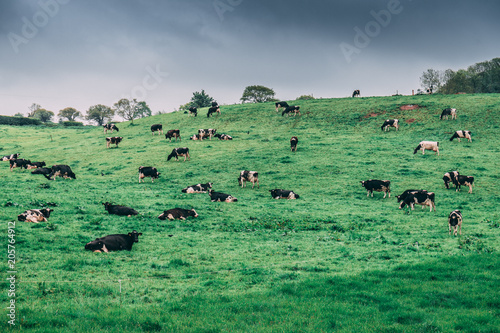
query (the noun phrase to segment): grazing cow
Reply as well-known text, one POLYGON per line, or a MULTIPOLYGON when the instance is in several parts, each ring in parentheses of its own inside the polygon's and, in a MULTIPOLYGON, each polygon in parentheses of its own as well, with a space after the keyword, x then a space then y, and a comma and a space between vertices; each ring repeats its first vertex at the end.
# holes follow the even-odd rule
POLYGON ((297 150, 298 138, 295 136, 294 136, 290 139, 291 151, 294 152, 297 150))
POLYGON ((51 173, 52 169, 50 168, 38 168, 31 172, 32 174, 36 174, 49 175, 51 173))
POLYGON ((141 179, 143 179, 146 177, 151 177, 152 184, 154 181, 154 179, 158 179, 158 178, 160 174, 155 167, 148 167, 140 166, 138 172, 139 170, 139 184, 141 181, 141 179))
POLYGON ((354 90, 352 96, 353 98, 357 96, 360 96, 360 90, 354 90))
POLYGON ((446 108, 445 110, 444 108, 440 116, 441 121, 445 116, 447 120, 450 115, 451 117, 451 119, 457 119, 456 109, 454 108, 446 108))
POLYGON ((397 119, 386 119, 381 127, 381 129, 384 131, 388 131, 388 128, 390 127, 394 127, 396 128, 396 132, 399 128, 399 120, 397 119))
POLYGON ((268 190, 271 192, 271 196, 275 199, 298 199, 301 197, 293 191, 286 190, 280 189, 274 189, 272 190, 268 190))
POLYGON ((7 161, 19 158, 20 154, 21 153, 15 153, 17 154, 6 155, 1 158, 1 161, 7 161))
POLYGON ((182 190, 183 193, 205 193, 211 188, 212 188, 213 183, 209 182, 208 183, 202 184, 198 184, 189 186, 183 189, 182 190))
POLYGON ((238 201, 237 198, 227 194, 219 192, 216 192, 209 188, 208 193, 212 202, 236 202, 238 201))
POLYGON ((169 161, 173 156, 177 161, 179 156, 183 156, 185 157, 184 161, 186 161, 186 157, 189 161, 190 160, 189 149, 190 148, 184 147, 180 148, 174 148, 169 156, 168 155, 167 161, 169 161))
POLYGON ((90 250, 94 252, 102 252, 117 251, 124 250, 131 251, 133 244, 138 242, 138 236, 143 235, 135 230, 133 232, 126 234, 119 234, 109 235, 101 238, 97 238, 93 241, 90 242, 85 245, 85 250, 90 250))
POLYGON ((462 185, 470 187, 468 193, 472 193, 472 188, 474 185, 474 177, 470 176, 459 175, 453 179, 453 182, 456 187, 456 192, 460 191, 462 185))
POLYGON ((213 136, 220 139, 218 140, 231 140, 234 139, 230 136, 226 134, 216 134, 213 136))
POLYGON ((118 127, 114 124, 104 124, 103 127, 104 129, 104 133, 107 133, 108 130, 110 130, 112 134, 115 129, 118 133, 119 131, 118 127))
POLYGON ((425 150, 431 150, 435 152, 439 157, 439 142, 429 141, 421 141, 414 151, 414 154, 416 154, 418 150, 422 150, 422 154, 424 154, 425 150))
POLYGON ((284 109, 288 107, 289 107, 288 103, 283 101, 281 102, 277 102, 275 103, 276 111, 277 112, 278 112, 280 108, 284 108, 284 109))
POLYGON ((151 126, 151 130, 153 137, 155 133, 157 131, 159 135, 162 134, 163 134, 162 124, 154 124, 152 125, 151 126))
POLYGON ((209 108, 207 114, 207 118, 211 116, 210 115, 213 113, 216 113, 221 114, 220 108, 218 106, 214 106, 214 107, 209 108))
POLYGON ((47 220, 50 216, 50 213, 54 210, 47 208, 45 209, 33 209, 27 210, 23 213, 19 215, 18 216, 18 221, 32 222, 35 223, 43 222, 47 222, 47 220))
POLYGON ((195 118, 197 116, 198 110, 197 112, 197 107, 193 107, 195 106, 189 108, 189 115, 193 114, 195 118))
POLYGON ((411 190, 406 190, 400 195, 396 196, 398 203, 406 199, 410 193, 419 192, 425 191, 423 190, 417 190, 409 189, 411 190))
POLYGON ((360 181, 360 182, 364 188, 365 187, 367 191, 367 196, 371 195, 373 198, 373 191, 382 192, 384 192, 384 198, 383 196, 384 199, 388 193, 390 199, 390 181, 388 180, 374 180, 370 179, 366 181, 360 181))
POLYGON ((55 180, 55 177, 58 176, 65 178, 71 178, 76 179, 76 175, 72 172, 71 168, 67 165, 53 165, 51 168, 51 172, 47 175, 43 174, 49 181, 53 176, 53 180, 55 180))
POLYGON ((111 143, 116 145, 115 148, 118 148, 118 144, 120 143, 123 138, 124 137, 106 137, 106 142, 107 148, 110 148, 111 143))
POLYGON ((450 141, 453 141, 454 138, 457 138, 459 143, 461 138, 465 138, 468 139, 469 142, 472 142, 471 135, 471 131, 465 130, 458 130, 460 131, 456 131, 452 137, 451 136, 450 141))
POLYGON ((168 220, 179 219, 185 220, 188 217, 192 216, 194 217, 198 217, 198 215, 194 209, 188 210, 180 208, 173 208, 175 209, 170 209, 165 211, 160 215, 157 217, 161 220, 170 219, 168 220))
POLYGON ((421 191, 409 192, 405 199, 401 201, 399 208, 400 209, 404 208, 407 204, 413 211, 414 209, 414 205, 417 204, 424 206, 429 206, 431 212, 434 207, 434 211, 436 211, 435 204, 435 193, 431 192, 428 192, 424 190, 419 190, 421 191))
POLYGON ((451 235, 451 230, 453 227, 453 235, 457 237, 457 228, 461 229, 460 230, 460 236, 461 234, 462 219, 463 220, 461 211, 459 210, 455 210, 450 213, 448 218, 449 228, 449 235, 451 235))
POLYGON ((246 182, 248 181, 252 183, 252 189, 254 188, 255 182, 258 186, 258 188, 260 187, 258 177, 258 172, 254 171, 243 170, 242 172, 241 170, 238 180, 239 185, 243 188, 245 185, 246 187, 246 182))
POLYGON ((282 116, 284 116, 284 114, 290 115, 292 112, 294 115, 294 116, 298 114, 300 115, 300 106, 287 106, 282 112, 282 116))
POLYGON ((203 141, 203 138, 207 138, 208 137, 211 141, 211 137, 215 135, 217 130, 215 129, 199 129, 198 132, 198 136, 199 140, 203 141))
POLYGON ((139 213, 135 210, 129 207, 118 205, 114 205, 108 202, 104 202, 106 203, 103 203, 105 210, 110 214, 112 214, 122 216, 127 216, 129 217, 133 215, 138 215, 139 213))
POLYGON ((175 139, 176 142, 178 137, 180 141, 181 140, 180 131, 179 129, 174 129, 176 130, 168 130, 166 134, 165 133, 165 138, 170 140, 170 143, 172 138, 176 138, 175 139))
POLYGON ((444 184, 447 190, 448 188, 449 190, 449 184, 450 182, 454 183, 454 179, 459 175, 459 172, 457 171, 452 171, 444 174, 443 178, 444 184))
POLYGON ((34 169, 41 168, 47 165, 46 164, 43 160, 42 162, 31 162, 27 165, 27 169, 34 169))
POLYGON ((217 102, 215 101, 214 100, 211 104, 212 107, 218 107, 219 106, 217 102))
POLYGON ((13 167, 14 168, 18 167, 22 169, 22 168, 27 169, 31 162, 30 160, 20 159, 13 159, 9 161, 10 165, 10 171, 13 171, 13 167))

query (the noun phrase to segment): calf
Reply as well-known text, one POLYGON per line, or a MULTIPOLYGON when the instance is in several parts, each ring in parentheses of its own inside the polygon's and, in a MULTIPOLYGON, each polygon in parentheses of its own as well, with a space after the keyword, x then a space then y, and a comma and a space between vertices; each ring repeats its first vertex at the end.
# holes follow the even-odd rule
POLYGON ((357 96, 360 96, 360 90, 354 90, 352 96, 353 98, 357 96))
POLYGON ((198 132, 198 136, 199 140, 203 141, 203 138, 207 138, 208 137, 211 141, 211 137, 215 135, 217 130, 215 129, 199 129, 198 132))
POLYGON ((190 107, 189 110, 189 115, 193 114, 195 118, 197 115, 197 107, 190 107))
POLYGON ((159 136, 161 134, 163 134, 162 124, 154 124, 151 126, 151 130, 153 137, 156 131, 157 133, 158 131, 159 136))
POLYGON ((291 151, 294 152, 297 150, 298 138, 295 136, 294 136, 290 139, 291 151))
POLYGON ((160 174, 155 167, 148 167, 140 166, 139 169, 139 183, 146 177, 151 177, 152 184, 154 181, 154 179, 158 179, 158 178, 160 174))
POLYGON ((30 160, 20 159, 12 159, 9 161, 10 165, 10 171, 13 171, 14 168, 18 167, 22 169, 27 169, 31 162, 30 160))
POLYGON ((459 143, 461 138, 465 138, 468 139, 469 142, 472 142, 471 135, 471 131, 465 130, 458 130, 460 131, 456 131, 450 139, 450 141, 453 141, 454 138, 457 138, 459 143))
POLYGON ((212 202, 235 202, 239 201, 234 197, 228 194, 223 193, 219 192, 216 192, 209 188, 208 193, 212 202))
POLYGON ((432 192, 428 192, 424 190, 414 192, 410 192, 405 199, 401 201, 399 208, 400 209, 404 208, 407 204, 413 211, 414 209, 414 205, 417 204, 424 206, 429 206, 431 212, 434 207, 434 211, 436 211, 435 205, 434 200, 435 202, 435 194, 432 192))
POLYGON ((213 183, 209 182, 205 184, 198 184, 186 187, 187 188, 182 189, 182 192, 185 193, 205 193, 209 190, 208 189, 212 187, 213 183))
POLYGON ((451 230, 453 227, 453 235, 457 237, 457 228, 461 229, 460 230, 460 236, 461 234, 462 219, 462 214, 459 210, 455 210, 450 213, 448 218, 449 228, 449 235, 451 235, 451 230))
POLYGON ((122 216, 127 216, 129 217, 133 215, 138 215, 139 213, 135 210, 129 207, 118 205, 114 205, 108 202, 104 203, 103 203, 105 210, 110 214, 112 214, 122 216))
POLYGON ((117 145, 114 147, 118 148, 118 144, 122 141, 123 137, 106 137, 106 142, 107 148, 110 148, 111 143, 117 145))
POLYGON ((161 220, 170 219, 168 220, 179 219, 185 220, 188 217, 192 216, 194 217, 198 217, 198 215, 194 209, 188 210, 180 208, 173 208, 175 209, 170 209, 165 211, 160 215, 157 217, 161 220))
POLYGON ((294 115, 294 116, 298 114, 300 115, 300 106, 287 106, 282 112, 282 116, 284 116, 284 114, 290 115, 292 112, 294 115))
POLYGON ((194 135, 190 137, 189 136, 189 140, 195 140, 195 141, 200 139, 198 135, 194 134, 196 135, 194 135))
POLYGON ((276 102, 275 104, 276 112, 278 112, 280 108, 284 108, 284 109, 288 107, 289 107, 288 103, 283 101, 281 102, 276 102))
POLYGON ((173 130, 168 130, 166 134, 165 133, 165 138, 170 140, 169 141, 171 142, 171 139, 174 138, 176 142, 178 137, 180 141, 181 140, 180 131, 179 129, 175 129, 173 130))
POLYGON ((104 129, 104 133, 107 133, 108 130, 110 130, 112 134, 115 129, 118 133, 119 131, 118 127, 114 124, 104 124, 103 127, 104 129))
POLYGON ((18 216, 18 221, 32 222, 35 223, 43 222, 47 222, 47 220, 50 216, 50 213, 54 210, 47 208, 45 209, 33 209, 27 210, 23 213, 19 215, 18 216))
POLYGON ((286 190, 280 189, 274 189, 272 190, 268 190, 271 192, 271 196, 275 199, 297 199, 301 197, 293 191, 286 190))
POLYGON ((51 171, 48 175, 44 174, 44 175, 49 181, 53 176, 53 180, 55 180, 55 177, 58 176, 65 178, 69 178, 76 179, 76 175, 72 172, 71 168, 67 165, 54 165, 51 167, 51 171))
POLYGON ((7 161, 11 160, 16 159, 21 155, 19 153, 15 153, 17 154, 6 155, 1 158, 1 161, 7 161))
POLYGON ((440 116, 441 121, 445 116, 447 120, 450 115, 451 117, 451 119, 457 119, 456 109, 454 108, 446 108, 445 110, 444 108, 440 116))
POLYGON ((474 185, 474 177, 470 176, 459 175, 453 179, 453 182, 456 187, 456 191, 460 191, 462 185, 470 187, 468 193, 472 193, 472 188, 474 185))
POLYGON ((394 127, 396 128, 396 132, 399 128, 399 120, 397 119, 386 119, 381 127, 381 129, 384 131, 388 131, 388 128, 390 127, 394 127))
POLYGON ((422 154, 424 154, 425 150, 431 150, 437 153, 438 157, 439 155, 439 142, 429 141, 421 141, 414 151, 414 154, 416 154, 418 150, 422 150, 422 154))
POLYGON ((390 181, 388 180, 374 180, 370 179, 366 181, 360 181, 360 182, 364 188, 365 187, 367 191, 367 196, 371 195, 373 198, 373 191, 382 192, 384 192, 384 198, 383 196, 384 199, 388 193, 390 199, 390 181))
POLYGON ((260 187, 258 177, 258 172, 254 171, 243 170, 242 172, 241 170, 238 180, 239 185, 243 188, 245 185, 246 187, 246 182, 248 181, 252 183, 252 188, 253 190, 254 186, 256 182, 259 188, 260 187))
POLYGON ((454 183, 454 179, 459 175, 459 172, 457 171, 452 171, 444 174, 443 178, 444 184, 447 190, 448 188, 449 190, 449 184, 450 182, 454 183))
POLYGON ((94 252, 102 252, 117 251, 124 250, 131 251, 133 244, 138 242, 138 236, 143 235, 135 230, 133 232, 126 234, 118 234, 110 235, 100 238, 96 238, 96 240, 90 242, 85 245, 85 250, 90 250, 94 252))
POLYGON ((43 160, 42 162, 31 162, 27 165, 27 169, 34 169, 41 168, 47 165, 46 164, 43 160))
POLYGON ((220 109, 218 106, 214 106, 210 108, 209 107, 207 114, 207 118, 211 116, 210 115, 213 113, 216 113, 221 114, 220 109))
POLYGON ((234 139, 230 136, 226 134, 216 134, 213 136, 220 139, 218 140, 231 140, 234 139))
POLYGON ((173 156, 177 161, 179 156, 183 156, 185 157, 184 161, 186 161, 186 157, 190 161, 189 148, 185 147, 182 148, 174 148, 169 156, 168 155, 167 161, 169 161, 173 156))

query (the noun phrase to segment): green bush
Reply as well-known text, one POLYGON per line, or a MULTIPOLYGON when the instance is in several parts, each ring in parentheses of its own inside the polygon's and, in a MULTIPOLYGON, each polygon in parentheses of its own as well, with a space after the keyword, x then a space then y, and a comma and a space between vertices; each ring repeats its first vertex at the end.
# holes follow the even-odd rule
POLYGON ((74 127, 79 126, 83 126, 85 125, 81 122, 73 121, 65 121, 61 122, 62 125, 66 127, 74 127))
POLYGON ((12 125, 16 126, 35 125, 40 125, 41 121, 38 119, 33 118, 17 117, 4 116, 0 116, 0 125, 12 125))

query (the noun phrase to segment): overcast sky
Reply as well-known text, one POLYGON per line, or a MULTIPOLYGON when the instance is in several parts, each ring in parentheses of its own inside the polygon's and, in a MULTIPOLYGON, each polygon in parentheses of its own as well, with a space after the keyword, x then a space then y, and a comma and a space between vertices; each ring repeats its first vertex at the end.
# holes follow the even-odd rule
POLYGON ((304 94, 327 98, 350 96, 354 89, 361 89, 361 96, 383 96, 397 93, 408 94, 420 87, 419 77, 428 67, 440 70, 466 68, 470 65, 500 56, 500 45, 498 41, 500 5, 499 0, 340 0, 163 0, 0 0, 0 115, 27 114, 29 105, 36 103, 56 113, 66 107, 73 107, 85 113, 91 105, 102 104, 110 106, 123 97, 146 101, 154 113, 161 111, 169 112, 190 101, 193 92, 204 90, 221 104, 238 104, 246 85, 263 85, 274 89, 277 99, 292 100, 304 94))

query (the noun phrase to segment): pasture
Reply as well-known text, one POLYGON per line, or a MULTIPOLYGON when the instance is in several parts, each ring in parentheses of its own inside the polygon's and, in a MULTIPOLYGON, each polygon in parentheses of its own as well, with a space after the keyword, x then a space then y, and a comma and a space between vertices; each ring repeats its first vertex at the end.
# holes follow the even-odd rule
MULTIPOLYGON (((1 210, 3 248, 7 251, 7 222, 15 220, 16 324, 13 328, 4 314, 0 323, 2 332, 20 329, 27 332, 115 332, 123 331, 208 332, 499 332, 499 208, 500 94, 478 94, 347 98, 298 101, 302 116, 282 117, 270 103, 221 106, 221 114, 207 118, 204 108, 196 118, 179 111, 117 124, 123 139, 118 148, 106 148, 106 142, 102 127, 0 127, 0 156, 21 152, 21 158, 71 166, 77 178, 51 181, 18 168, 9 171, 8 162, 0 162, 1 210), (126 233, 134 230, 144 233, 130 251, 98 253, 83 250, 86 243, 104 235, 126 233), (436 213, 417 205, 411 213, 398 209, 396 195, 413 188, 436 192, 436 213), (209 195, 180 193, 188 185, 213 182, 213 189, 239 198, 236 203, 210 202, 209 195), (475 178, 474 192, 446 190, 442 181, 443 173, 454 170, 475 178), (54 208, 47 224, 17 222, 17 215, 31 208, 54 208), (391 197, 383 199, 383 193, 377 192, 370 198, 359 182, 370 178, 391 180, 391 197), (170 221, 156 218, 165 210, 176 207, 196 210, 200 217, 170 221), (209 140, 197 141, 187 140, 200 129, 214 128, 233 137, 232 141, 209 140), (464 218, 461 237, 448 235, 448 213, 459 208, 464 218), (238 174, 244 169, 259 171, 260 188, 238 187, 238 174), (141 214, 130 217, 110 215, 103 208, 104 201, 132 207, 141 214), (150 125, 159 123, 165 131, 179 128, 182 142, 168 142, 164 136, 151 136, 150 125), (158 180, 138 183, 138 167, 155 166, 161 174, 158 180), (277 188, 292 190, 301 196, 296 200, 272 200, 269 190, 277 188), (421 140, 439 141, 440 156, 431 151, 412 153, 421 140), (166 160, 175 147, 189 147, 190 161, 166 160), (456 130, 472 130, 472 142, 448 141, 456 130), (386 118, 400 118, 400 129, 383 132, 380 127, 386 118), (438 120, 443 108, 457 108, 458 120, 438 120), (289 140, 293 136, 299 137, 297 152, 291 152, 289 140), (402 105, 419 105, 415 110, 401 110, 402 105)), ((2 278, 0 300, 4 312, 8 305, 8 283, 2 278)), ((9 271, 5 255, 1 271, 9 271)))

